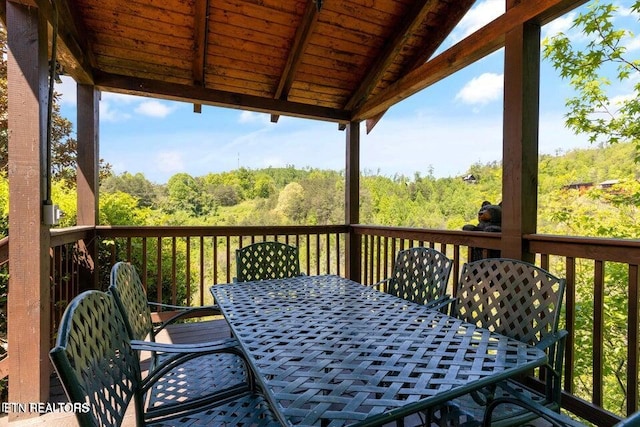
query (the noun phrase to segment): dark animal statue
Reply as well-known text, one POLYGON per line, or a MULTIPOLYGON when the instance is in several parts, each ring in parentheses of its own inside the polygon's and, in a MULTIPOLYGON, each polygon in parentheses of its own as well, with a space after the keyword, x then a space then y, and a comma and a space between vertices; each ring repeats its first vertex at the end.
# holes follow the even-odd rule
MULTIPOLYGON (((501 203, 497 205, 494 205, 487 201, 484 201, 478 213, 478 225, 467 224, 463 226, 463 230, 468 231, 501 232, 501 222, 502 212, 501 203)), ((483 248, 470 247, 471 261, 475 261, 485 257, 483 248)), ((487 249, 486 257, 500 257, 500 250, 487 249)))

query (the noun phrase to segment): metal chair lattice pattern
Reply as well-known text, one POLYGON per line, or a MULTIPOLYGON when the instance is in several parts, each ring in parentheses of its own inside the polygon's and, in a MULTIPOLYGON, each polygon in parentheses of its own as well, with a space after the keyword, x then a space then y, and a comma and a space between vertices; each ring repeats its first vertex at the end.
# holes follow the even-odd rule
POLYGON ((405 250, 398 251, 391 278, 377 284, 384 285, 381 290, 406 300, 433 307, 443 301, 447 287, 452 266, 452 262, 446 255, 432 248, 420 247, 416 247, 405 250))
MULTIPOLYGON (((149 394, 150 404, 155 408, 165 407, 187 399, 200 399, 211 396, 211 391, 246 387, 249 380, 246 362, 234 352, 223 352, 193 357, 173 367, 172 359, 183 357, 187 358, 189 353, 195 353, 197 348, 192 347, 182 350, 176 350, 175 345, 173 349, 161 348, 165 351, 152 351, 150 371, 172 367, 166 374, 160 377, 149 394)), ((110 291, 113 295, 117 305, 124 317, 125 323, 130 339, 141 341, 147 339, 154 343, 157 334, 186 315, 195 313, 204 315, 219 312, 218 307, 195 307, 173 306, 148 302, 141 280, 134 266, 127 262, 117 262, 112 269, 110 291), (156 325, 152 322, 150 305, 160 306, 178 313, 161 324, 156 325)), ((234 348, 238 342, 233 338, 222 340, 198 343, 195 345, 206 346, 217 345, 223 348, 234 348)))
POLYGON ((154 387, 160 375, 150 374, 142 380, 137 350, 131 346, 125 321, 111 294, 98 291, 88 291, 81 294, 72 301, 63 315, 56 344, 49 354, 70 402, 82 404, 87 410, 76 411, 79 426, 106 427, 122 425, 128 407, 133 399, 136 411, 136 426, 240 425, 263 426, 279 426, 263 396, 247 388, 243 393, 233 395, 229 394, 215 401, 186 402, 172 406, 171 410, 163 413, 145 408, 146 392, 154 387))
POLYGON ((233 281, 242 282, 261 280, 276 279, 296 277, 301 275, 299 260, 299 255, 297 247, 291 246, 283 243, 270 241, 269 243, 265 241, 249 245, 236 251, 237 274, 233 281))
MULTIPOLYGON (((463 265, 451 314, 465 321, 545 350, 548 356, 548 364, 543 368, 544 378, 544 393, 540 393, 511 380, 501 383, 496 387, 487 388, 455 400, 435 411, 436 419, 452 418, 451 411, 459 410, 460 416, 481 421, 486 407, 495 399, 520 397, 555 411, 560 409, 561 382, 566 331, 558 329, 562 302, 565 290, 565 280, 557 277, 545 270, 524 261, 500 258, 488 258, 463 265)), ((537 416, 521 406, 504 403, 494 410, 492 421, 493 426, 519 426, 537 416)))

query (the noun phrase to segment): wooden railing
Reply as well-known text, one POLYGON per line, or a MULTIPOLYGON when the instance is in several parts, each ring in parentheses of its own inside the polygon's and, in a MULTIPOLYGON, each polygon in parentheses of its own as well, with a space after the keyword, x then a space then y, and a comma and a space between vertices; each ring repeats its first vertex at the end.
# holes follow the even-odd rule
POLYGON ((300 252, 301 270, 306 274, 342 274, 345 270, 345 236, 348 231, 348 226, 336 225, 331 226, 225 227, 96 227, 102 248, 108 251, 106 262, 102 262, 101 282, 106 284, 111 265, 118 261, 132 261, 139 269, 141 277, 150 299, 174 304, 205 305, 212 299, 208 289, 212 284, 232 282, 236 269, 235 250, 249 244, 265 240, 275 240, 297 246, 300 252), (180 301, 180 294, 185 295, 186 301, 180 301))
MULTIPOLYGON (((121 259, 135 262, 146 286, 153 291, 149 299, 194 305, 207 304, 210 300, 208 288, 211 284, 232 282, 235 270, 235 249, 260 240, 277 240, 299 246, 301 267, 306 274, 346 274, 346 236, 350 233, 361 238, 361 283, 372 284, 389 276, 397 250, 414 246, 433 247, 447 254, 454 262, 449 291, 454 291, 462 264, 468 260, 470 246, 499 250, 501 235, 497 233, 427 230, 395 227, 334 225, 330 226, 253 227, 83 227, 51 231, 52 321, 53 328, 70 298, 88 287, 107 288, 110 266, 121 259), (99 259, 99 281, 86 280, 85 274, 93 268, 93 256, 99 259)), ((612 425, 621 417, 638 409, 639 390, 640 292, 639 287, 640 241, 540 235, 527 235, 524 240, 530 252, 537 254, 535 263, 568 281, 563 325, 569 332, 566 355, 563 407, 597 425, 612 425), (622 407, 606 408, 612 377, 621 396, 622 407), (614 340, 613 331, 621 335, 622 344, 614 340), (625 355, 612 354, 614 348, 621 348, 625 355)), ((8 243, 0 240, 0 265, 7 265, 8 243)))
POLYGON ((94 268, 94 260, 88 246, 95 240, 95 231, 93 227, 71 227, 71 228, 51 230, 50 250, 51 260, 50 266, 51 314, 51 335, 52 345, 61 318, 68 303, 82 291, 93 287, 88 279, 91 275, 94 268))

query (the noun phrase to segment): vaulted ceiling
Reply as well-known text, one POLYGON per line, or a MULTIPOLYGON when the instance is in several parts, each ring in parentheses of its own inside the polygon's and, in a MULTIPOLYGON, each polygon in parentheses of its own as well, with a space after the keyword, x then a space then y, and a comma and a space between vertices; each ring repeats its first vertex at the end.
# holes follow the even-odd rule
POLYGON ((66 73, 80 83, 94 85, 103 90, 191 102, 197 110, 203 105, 215 105, 271 113, 273 122, 281 114, 340 122, 378 118, 392 105, 502 46, 505 33, 526 21, 533 20, 542 23, 585 1, 571 0, 514 0, 507 13, 433 59, 433 54, 472 6, 473 0, 106 0, 20 0, 40 7, 59 35, 58 58, 66 73))

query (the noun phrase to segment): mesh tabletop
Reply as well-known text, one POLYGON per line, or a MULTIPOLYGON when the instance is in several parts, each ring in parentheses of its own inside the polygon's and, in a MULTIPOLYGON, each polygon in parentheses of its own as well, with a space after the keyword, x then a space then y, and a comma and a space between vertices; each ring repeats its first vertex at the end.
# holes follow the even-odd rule
POLYGON ((211 291, 245 352, 272 405, 288 425, 313 425, 332 426, 380 424, 449 400, 470 391, 531 369, 547 362, 545 353, 520 342, 488 331, 454 318, 337 276, 304 276, 293 278, 212 286, 211 291))

